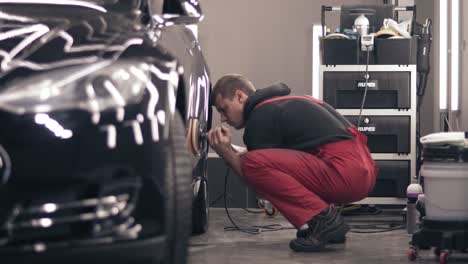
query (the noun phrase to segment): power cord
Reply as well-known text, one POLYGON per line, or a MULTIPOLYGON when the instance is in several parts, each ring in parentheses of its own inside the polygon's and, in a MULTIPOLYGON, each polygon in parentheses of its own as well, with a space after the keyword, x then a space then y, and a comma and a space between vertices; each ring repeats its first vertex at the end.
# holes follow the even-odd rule
POLYGON ((350 225, 351 228, 350 232, 353 233, 365 234, 378 233, 390 232, 392 231, 401 230, 406 228, 406 225, 397 225, 390 223, 392 224, 386 224, 389 226, 373 225, 350 225))
POLYGON ((374 215, 378 215, 382 213, 383 212, 381 208, 375 207, 365 207, 361 205, 357 204, 355 205, 351 205, 347 206, 345 205, 337 206, 338 210, 340 211, 342 215, 349 216, 355 216, 374 215))
MULTIPOLYGON (((280 224, 260 225, 251 225, 245 222, 243 227, 236 223, 230 213, 227 206, 228 197, 227 192, 228 183, 228 179, 230 175, 230 168, 227 168, 224 185, 224 192, 219 196, 215 200, 212 204, 216 203, 221 197, 224 197, 224 207, 226 214, 232 225, 232 226, 223 228, 226 231, 239 231, 250 234, 257 235, 261 233, 285 230, 293 230, 297 229, 293 227, 284 227, 280 224)), ((401 225, 400 223, 390 222, 386 224, 382 223, 378 224, 368 224, 366 225, 362 224, 354 225, 350 224, 351 229, 350 232, 353 233, 365 234, 389 232, 404 229, 406 228, 406 225, 401 225)), ((352 211, 360 209, 363 206, 359 205, 353 205, 348 207, 344 206, 340 206, 339 209, 342 212, 346 213, 348 215, 352 211)), ((245 211, 251 213, 262 213, 264 210, 255 211, 249 210, 245 208, 241 208, 245 211)), ((382 210, 379 209, 369 214, 376 215, 382 213, 382 210)), ((362 215, 362 213, 351 214, 354 215, 362 215)))
POLYGON ((260 214, 264 212, 265 211, 260 209, 256 210, 253 210, 245 208, 240 208, 243 210, 249 213, 258 214, 260 214))
MULTIPOLYGON (((239 231, 244 232, 250 234, 257 235, 263 232, 269 232, 285 230, 294 230, 297 228, 291 227, 284 227, 280 224, 260 225, 251 225, 247 223, 244 223, 245 226, 242 226, 236 223, 230 213, 227 206, 228 194, 227 196, 228 179, 230 175, 230 168, 228 168, 225 175, 224 192, 216 199, 218 200, 222 197, 224 197, 224 206, 226 214, 228 218, 232 224, 232 226, 223 228, 226 231, 239 231)), ((389 232, 402 229, 403 229, 407 226, 401 224, 391 222, 387 224, 382 224, 354 225, 350 225, 351 229, 350 233, 358 233, 362 234, 379 233, 389 232)), ((361 205, 354 205, 346 207, 344 206, 340 207, 340 211, 344 212, 351 211, 361 208, 361 205)), ((251 213, 262 213, 264 210, 255 211, 249 210, 245 208, 241 208, 245 211, 251 213)), ((378 210, 372 213, 372 215, 380 214, 383 210, 378 210)))
POLYGON ((368 70, 369 65, 370 49, 367 49, 366 67, 365 72, 365 77, 364 75, 365 81, 365 87, 361 105, 359 115, 357 127, 358 131, 360 126, 362 113, 364 106, 367 94, 368 86, 369 73, 368 70))
POLYGON ((225 194, 223 191, 215 200, 214 198, 214 201, 209 204, 209 207, 211 207, 216 204, 219 200, 221 200, 225 194))
MULTIPOLYGON (((209 207, 211 207, 217 203, 225 195, 227 195, 229 200, 234 200, 231 198, 233 197, 227 194, 229 193, 225 193, 223 192, 215 199, 209 205, 209 207)), ((260 209, 256 210, 253 210, 245 208, 240 208, 243 210, 249 213, 258 214, 260 214, 264 212, 265 211, 260 209)))
MULTIPOLYGON (((405 225, 402 225, 394 227, 382 228, 375 225, 350 225, 352 229, 350 232, 355 233, 377 233, 388 232, 405 228, 405 225), (362 229, 365 227, 368 229, 380 229, 382 230, 363 231, 359 231, 355 229, 362 229)), ((358 118, 357 128, 359 129, 361 123, 362 113, 367 95, 369 75, 369 69, 368 71, 370 56, 370 48, 367 49, 366 57, 365 80, 365 85, 364 92, 358 118)), ((354 214, 349 211, 359 210, 361 207, 360 205, 356 205, 351 207, 341 207, 341 211, 349 215, 360 215, 363 213, 358 213, 354 214)), ((368 212, 368 214, 376 215, 382 213, 382 209, 379 209, 374 212, 368 212)))
MULTIPOLYGON (((225 231, 239 231, 244 232, 250 234, 257 235, 263 232, 269 232, 285 230, 290 229, 296 229, 293 227, 284 227, 280 224, 260 225, 252 225, 245 223, 246 226, 242 226, 237 224, 231 216, 227 207, 227 187, 230 169, 228 166, 225 177, 224 190, 224 206, 226 214, 233 226, 224 228, 225 231)), ((241 208, 248 212, 252 212, 245 208, 241 208)), ((254 213, 261 213, 262 211, 258 212, 254 210, 254 213)))

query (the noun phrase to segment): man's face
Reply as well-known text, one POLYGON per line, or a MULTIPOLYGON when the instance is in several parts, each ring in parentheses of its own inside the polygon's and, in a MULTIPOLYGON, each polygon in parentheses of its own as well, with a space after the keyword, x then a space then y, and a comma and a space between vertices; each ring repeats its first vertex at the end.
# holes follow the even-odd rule
POLYGON ((238 90, 232 99, 227 98, 223 98, 221 95, 217 95, 215 102, 215 106, 220 115, 221 122, 225 122, 236 129, 240 129, 244 127, 243 112, 246 97, 244 98, 243 94, 237 94, 238 90))

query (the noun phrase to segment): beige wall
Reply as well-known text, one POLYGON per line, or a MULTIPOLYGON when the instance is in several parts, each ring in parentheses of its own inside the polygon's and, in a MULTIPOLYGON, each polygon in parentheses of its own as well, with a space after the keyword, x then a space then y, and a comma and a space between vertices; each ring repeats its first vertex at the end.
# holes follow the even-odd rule
POLYGON ((468 17, 465 15, 468 14, 468 3, 465 1, 461 1, 462 6, 461 15, 462 22, 461 31, 461 36, 460 40, 462 41, 462 47, 461 45, 462 50, 461 67, 461 73, 460 75, 462 79, 460 83, 462 87, 460 97, 461 95, 460 105, 461 111, 460 120, 461 130, 468 131, 468 70, 468 53, 467 49, 468 35, 468 17))

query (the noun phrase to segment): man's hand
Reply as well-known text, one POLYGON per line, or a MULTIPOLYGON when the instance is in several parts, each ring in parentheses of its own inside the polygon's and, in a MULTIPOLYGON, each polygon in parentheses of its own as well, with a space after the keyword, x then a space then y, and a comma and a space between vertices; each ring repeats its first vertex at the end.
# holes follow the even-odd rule
POLYGON ((223 157, 227 151, 232 151, 231 142, 232 138, 232 134, 230 130, 230 129, 227 128, 222 126, 220 126, 213 129, 211 129, 208 133, 208 138, 210 146, 211 146, 219 156, 223 157))
POLYGON ((239 146, 234 144, 231 144, 231 146, 236 153, 240 156, 242 156, 248 152, 246 151, 248 151, 246 147, 239 146))

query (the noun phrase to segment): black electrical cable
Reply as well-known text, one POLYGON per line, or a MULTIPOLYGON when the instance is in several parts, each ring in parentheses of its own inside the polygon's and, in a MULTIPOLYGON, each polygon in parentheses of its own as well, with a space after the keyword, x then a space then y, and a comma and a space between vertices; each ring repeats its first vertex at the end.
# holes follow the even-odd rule
MULTIPOLYGON (((255 235, 259 234, 263 232, 271 232, 276 231, 297 229, 293 227, 284 227, 280 224, 260 225, 253 225, 245 224, 248 226, 242 226, 237 224, 232 217, 229 212, 227 205, 227 187, 230 169, 228 168, 225 175, 224 192, 219 196, 224 198, 224 206, 226 214, 233 226, 223 228, 226 231, 239 231, 255 235)), ((358 225, 354 225, 350 224, 351 229, 350 232, 353 233, 359 233, 364 234, 389 232, 398 230, 403 229, 407 226, 403 225, 397 225, 400 224, 391 222, 387 224, 390 227, 383 227, 383 223, 376 224, 358 225)), ((262 213, 264 210, 256 211, 252 211, 245 208, 241 208, 247 212, 256 213, 262 213)), ((374 215, 383 212, 379 210, 372 214, 374 215)), ((355 214, 358 215, 363 215, 361 214, 355 214)))
MULTIPOLYGON (((225 194, 223 191, 214 201, 210 203, 209 207, 211 207, 215 204, 225 195, 228 195, 228 197, 231 201, 232 199, 232 197, 227 194, 225 194)), ((263 213, 264 211, 260 209, 258 210, 253 210, 245 208, 241 208, 245 211, 249 213, 263 213)))
POLYGON ((367 95, 368 85, 369 74, 368 70, 370 53, 370 49, 368 46, 367 51, 366 65, 365 74, 365 87, 361 105, 359 115, 357 126, 358 130, 359 129, 361 121, 362 112, 364 107, 365 101, 367 95))
MULTIPOLYGON (((380 228, 366 228, 369 229, 380 229, 380 230, 359 231, 355 229, 360 229, 355 226, 351 226, 352 229, 349 231, 352 233, 369 234, 374 233, 381 233, 394 231, 404 229, 406 228, 406 225, 400 225, 400 226, 384 228, 381 229, 380 228)), ((362 229, 364 229, 363 227, 362 229)))
POLYGON ((375 208, 375 211, 372 211, 368 210, 364 212, 362 210, 361 212, 359 208, 355 208, 357 209, 346 211, 347 210, 342 210, 341 214, 343 215, 350 216, 355 216, 360 215, 358 216, 371 215, 378 215, 382 213, 383 212, 382 209, 378 208, 375 208))
MULTIPOLYGON (((296 229, 292 227, 283 227, 283 226, 279 224, 261 225, 249 225, 246 227, 238 225, 231 216, 227 207, 227 185, 229 176, 230 168, 228 168, 226 172, 225 178, 224 189, 224 200, 225 212, 233 226, 224 228, 225 231, 241 231, 247 233, 256 235, 261 233, 264 232, 268 232, 285 230, 290 229, 296 229)), ((247 211, 247 209, 243 208, 243 209, 247 211)))
MULTIPOLYGON (((224 192, 219 196, 215 200, 212 205, 216 203, 220 198, 224 196, 224 204, 226 213, 230 221, 234 225, 231 227, 224 227, 225 231, 240 231, 251 234, 260 234, 261 232, 274 231, 278 231, 288 229, 296 229, 293 227, 283 227, 279 224, 275 224, 263 226, 256 226, 242 227, 236 224, 231 216, 227 207, 227 185, 230 169, 228 168, 226 172, 224 188, 224 192)), ((369 71, 368 71, 370 56, 370 50, 368 47, 367 52, 366 60, 365 79, 365 87, 361 105, 359 115, 357 126, 359 130, 363 110, 367 94, 368 87, 369 71)), ((349 232, 356 233, 379 233, 392 231, 401 229, 405 227, 405 225, 395 227, 387 228, 383 228, 382 230, 372 231, 360 231, 352 230, 349 232)), ((252 211, 245 208, 241 208, 250 213, 262 213, 262 210, 258 211, 252 211)), ((380 214, 383 210, 378 210, 372 215, 380 214)), ((352 228, 357 229, 361 228, 363 226, 351 226, 352 228)), ((375 227, 375 225, 371 225, 373 226, 368 227, 375 227)))
POLYGON ((386 229, 404 226, 404 224, 400 222, 389 222, 386 224, 382 223, 368 224, 350 224, 350 226, 356 229, 386 229))
MULTIPOLYGON (((365 77, 365 87, 361 105, 358 119, 357 128, 359 129, 361 123, 362 113, 364 107, 367 94, 368 87, 369 71, 368 71, 370 56, 370 50, 368 46, 367 48, 366 65, 365 74, 364 79, 365 77)), ((353 228, 350 232, 355 233, 379 233, 392 231, 404 228, 405 227, 404 225, 396 227, 388 228, 376 231, 360 231, 352 230, 360 227, 354 226, 350 226, 353 228)), ((371 214, 375 214, 373 215, 379 214, 383 211, 382 210, 378 210, 375 212, 371 214)))
POLYGON ((232 218, 227 207, 227 194, 226 196, 227 189, 227 185, 229 176, 230 168, 228 168, 226 172, 225 178, 224 189, 224 200, 225 212, 233 226, 234 227, 225 227, 224 230, 227 231, 231 231, 238 230, 246 233, 253 234, 258 234, 262 231, 258 228, 254 227, 247 227, 245 228, 238 225, 235 222, 232 218))
POLYGON ((243 210, 249 213, 258 214, 260 214, 264 212, 265 211, 260 209, 256 210, 251 210, 246 208, 242 208, 243 210))
POLYGON ((226 194, 224 192, 222 193, 215 199, 214 200, 214 201, 209 204, 209 207, 211 207, 215 204, 222 198, 224 198, 222 197, 226 194))

